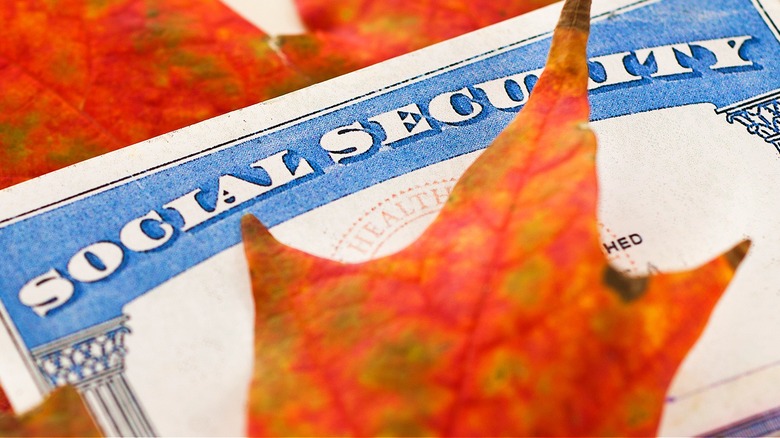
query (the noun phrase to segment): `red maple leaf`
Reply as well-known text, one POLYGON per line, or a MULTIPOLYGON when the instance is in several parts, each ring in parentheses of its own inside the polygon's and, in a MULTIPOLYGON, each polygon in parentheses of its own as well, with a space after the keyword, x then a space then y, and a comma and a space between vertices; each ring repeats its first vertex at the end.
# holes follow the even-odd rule
POLYGON ((338 73, 363 67, 446 40, 531 11, 556 2, 558 0, 514 0, 499 2, 487 0, 424 0, 411 2, 403 0, 341 0, 337 2, 318 0, 296 0, 303 20, 309 32, 304 35, 284 36, 278 40, 286 55, 300 70, 316 80, 321 80, 333 77, 338 73), (316 53, 327 53, 326 66, 316 53))
POLYGON ((367 436, 372 435, 514 435, 650 435, 656 432, 666 391, 675 370, 702 331, 712 309, 732 277, 735 266, 724 255, 693 272, 631 279, 609 267, 600 248, 596 219, 597 187, 594 157, 597 144, 588 124, 586 41, 588 33, 588 0, 568 0, 554 38, 547 66, 527 106, 459 181, 440 215, 420 239, 396 255, 352 266, 311 256, 278 243, 253 216, 244 218, 243 230, 256 304, 255 374, 251 387, 248 430, 251 435, 367 436))
POLYGON ((11 412, 11 407, 9 402, 4 392, 0 386, 0 414, 11 412))
POLYGON ((485 0, 469 2, 474 6, 464 7, 461 1, 416 2, 413 7, 377 2, 354 2, 336 4, 320 0, 302 2, 303 12, 313 32, 274 40, 215 0, 190 1, 186 0, 115 0, 103 2, 84 0, 66 0, 43 2, 36 0, 12 0, 0 5, 0 83, 4 92, 0 99, 0 189, 57 169, 327 79, 549 3, 554 0, 514 1, 500 8, 485 0), (477 20, 470 17, 473 7, 492 12, 477 20), (323 27, 322 17, 352 17, 323 27))
MULTIPOLYGON (((471 1, 470 6, 492 11, 479 20, 469 17, 471 10, 454 2, 419 2, 398 12, 394 3, 367 5, 311 1, 302 6, 312 33, 273 39, 248 23, 215 0, 163 0, 59 1, 13 0, 0 4, 0 84, 3 90, 0 100, 0 189, 89 158, 195 123, 450 37, 554 1, 518 1, 497 7, 487 0, 471 1), (313 18, 323 11, 330 17, 351 13, 352 19, 326 29, 313 18), (386 26, 389 20, 404 24, 403 29, 386 26), (391 37, 397 43, 382 45, 379 39, 391 37), (435 10, 437 22, 430 21, 435 10)), ((63 407, 59 400, 76 400, 71 390, 56 396, 36 413, 18 420, 11 415, 11 406, 0 388, 0 433, 13 435, 84 434, 84 422, 77 405, 63 407), (72 429, 68 429, 67 415, 75 415, 72 429)))
POLYGON ((192 2, 185 0, 118 0, 107 2, 76 0, 45 2, 34 0, 16 0, 0 5, 0 82, 4 91, 0 101, 0 188, 5 187, 73 163, 283 94, 312 82, 293 68, 270 46, 268 36, 239 17, 216 0, 192 2))

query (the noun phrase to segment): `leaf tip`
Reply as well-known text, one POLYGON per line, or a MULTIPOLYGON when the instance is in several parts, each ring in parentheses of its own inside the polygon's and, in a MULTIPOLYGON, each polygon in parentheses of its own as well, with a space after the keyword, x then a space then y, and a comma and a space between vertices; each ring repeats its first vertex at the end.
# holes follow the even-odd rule
POLYGON ((250 214, 246 214, 241 219, 241 228, 244 251, 246 257, 249 263, 250 271, 254 272, 256 268, 264 265, 270 260, 277 258, 284 253, 286 247, 275 238, 264 224, 256 217, 250 214))
POLYGON ((246 214, 241 219, 241 224, 242 238, 248 255, 250 251, 261 249, 259 248, 272 248, 280 244, 273 236, 268 229, 258 218, 251 214, 246 214))
POLYGON ((590 18, 591 0, 568 0, 564 3, 557 27, 560 28, 568 28, 575 29, 588 33, 590 28, 590 18))
POLYGON ((725 253, 726 260, 735 271, 747 255, 752 245, 751 241, 746 239, 741 242, 725 253))
POLYGON ((265 228, 258 218, 251 214, 245 214, 241 219, 241 226, 243 234, 256 234, 259 228, 265 229, 265 228))

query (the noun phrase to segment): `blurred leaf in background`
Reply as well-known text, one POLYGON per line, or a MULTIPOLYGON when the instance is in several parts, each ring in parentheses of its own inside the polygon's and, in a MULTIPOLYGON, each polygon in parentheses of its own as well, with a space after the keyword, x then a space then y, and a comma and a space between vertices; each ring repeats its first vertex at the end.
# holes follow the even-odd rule
POLYGON ((13 416, 10 410, 2 411, 2 397, 0 393, 0 436, 17 437, 50 437, 62 436, 85 437, 100 436, 100 433, 90 416, 80 396, 73 387, 67 386, 58 389, 51 393, 41 406, 26 414, 18 417, 13 416))
POLYGON ((517 0, 498 5, 490 1, 451 1, 395 2, 302 0, 299 5, 310 34, 273 38, 244 20, 218 0, 97 0, 9 0, 0 5, 0 148, 0 189, 54 170, 273 97, 478 28, 553 2, 549 0, 517 0))
MULTIPOLYGON (((374 2, 309 0, 300 3, 302 15, 311 33, 274 38, 252 25, 217 0, 7 0, 0 7, 0 189, 104 153, 232 111, 519 14, 554 1, 516 0, 497 6, 491 1, 374 2)), ((71 388, 59 393, 34 413, 16 420, 0 387, 0 430, 2 434, 87 435, 79 418, 69 430, 62 419, 79 405, 64 406, 59 401, 77 398, 71 388)))

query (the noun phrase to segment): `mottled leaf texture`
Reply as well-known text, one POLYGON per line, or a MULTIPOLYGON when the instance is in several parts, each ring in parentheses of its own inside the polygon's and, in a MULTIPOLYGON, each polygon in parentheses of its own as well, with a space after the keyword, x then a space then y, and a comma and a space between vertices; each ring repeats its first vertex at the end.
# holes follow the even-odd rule
POLYGON ((68 386, 56 390, 47 398, 43 404, 34 410, 20 417, 15 417, 8 411, 0 410, 0 436, 39 437, 84 437, 101 436, 75 388, 68 386))
POLYGON ((0 415, 11 412, 12 410, 9 402, 1 386, 0 389, 0 415))
POLYGON ((505 1, 483 0, 421 0, 417 1, 397 0, 341 0, 337 2, 324 0, 296 0, 303 19, 310 32, 306 35, 281 38, 282 46, 290 59, 308 73, 316 76, 321 70, 321 62, 306 55, 313 48, 320 48, 334 57, 334 61, 351 68, 364 66, 424 47, 513 17, 552 3, 558 0, 515 0, 505 1))
MULTIPOLYGON (((548 0, 517 0, 509 3, 447 1, 404 3, 306 1, 301 4, 312 34, 273 40, 214 0, 7 0, 0 5, 0 143, 0 189, 80 161, 239 108, 492 23, 552 2, 548 0)), ((55 393, 43 408, 21 419, 12 419, 10 405, 0 387, 0 435, 88 435, 80 413, 69 427, 65 418, 80 405, 71 389, 55 393)))
POLYGON ((256 304, 255 372, 250 391, 248 431, 251 435, 296 436, 444 435, 451 436, 496 435, 653 435, 657 429, 665 393, 676 369, 702 331, 712 309, 733 276, 735 265, 724 255, 692 272, 660 275, 644 279, 627 278, 609 267, 600 249, 596 219, 597 187, 594 159, 596 143, 588 124, 586 48, 589 1, 569 0, 554 36, 548 65, 527 106, 460 180, 440 215, 418 241, 395 255, 361 264, 347 265, 311 256, 278 243, 253 216, 244 217, 243 230, 256 304))
POLYGON ((446 0, 411 2, 393 2, 304 0, 299 4, 312 33, 272 39, 214 0, 10 0, 0 3, 0 165, 0 189, 80 161, 312 84, 548 4, 555 0, 516 0, 509 2, 446 0))
POLYGON ((267 36, 235 14, 217 0, 99 0, 7 0, 0 5, 0 104, 0 189, 61 167, 294 90, 310 83, 310 79, 297 72, 272 47, 267 36))

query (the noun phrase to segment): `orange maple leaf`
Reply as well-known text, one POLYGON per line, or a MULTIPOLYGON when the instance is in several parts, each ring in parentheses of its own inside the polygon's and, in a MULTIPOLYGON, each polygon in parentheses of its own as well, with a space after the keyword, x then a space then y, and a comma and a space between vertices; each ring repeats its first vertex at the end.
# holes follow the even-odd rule
POLYGON ((568 0, 553 39, 548 65, 527 106, 459 181, 438 218, 418 241, 396 255, 352 266, 311 256, 278 243, 256 218, 247 215, 242 224, 256 307, 255 371, 250 390, 248 432, 252 435, 459 435, 650 435, 656 433, 665 394, 674 372, 703 329, 713 307, 731 279, 736 266, 724 255, 693 272, 630 279, 610 268, 601 252, 596 221, 597 185, 594 160, 596 141, 588 125, 586 49, 589 0, 568 0))
POLYGON ((0 414, 8 413, 12 411, 10 404, 1 386, 0 389, 0 414))
POLYGON ((240 18, 217 0, 164 0, 60 1, 17 0, 0 4, 0 87, 0 189, 60 168, 216 116, 238 109, 430 44, 553 2, 553 0, 518 0, 499 7, 486 0, 470 2, 484 12, 475 20, 463 1, 418 2, 412 8, 378 2, 370 8, 355 1, 342 4, 317 0, 301 2, 311 33, 274 39, 240 18), (352 17, 325 29, 318 17, 352 17))
POLYGON ((279 44, 287 57, 297 67, 315 80, 323 80, 334 76, 339 71, 352 70, 363 67, 446 40, 531 11, 559 0, 513 0, 498 2, 490 0, 420 0, 412 2, 405 0, 341 0, 337 2, 322 0, 295 0, 308 32, 303 35, 287 35, 279 38, 279 44), (327 53, 327 69, 316 53, 327 53))
MULTIPOLYGON (((452 2, 447 6, 439 2, 420 3, 400 15, 389 4, 366 11, 361 5, 318 1, 340 16, 350 7, 361 16, 351 21, 355 28, 325 29, 309 20, 313 33, 271 41, 270 37, 241 19, 216 0, 203 0, 194 3, 187 0, 114 0, 106 2, 83 0, 60 0, 56 2, 17 0, 0 4, 0 84, 4 92, 0 99, 0 189, 48 172, 205 119, 210 118, 361 67, 481 27, 554 1, 520 1, 497 7, 483 0, 471 4, 490 8, 491 12, 474 21, 469 9, 452 2), (417 24, 402 31, 383 26, 388 20, 417 24), (400 43, 381 45, 378 39, 402 35, 400 43), (438 10, 438 26, 431 26, 430 15, 438 10), (375 29, 369 35, 362 32, 370 28, 375 29)), ((22 424, 8 416, 11 408, 0 388, 0 424, 22 424)), ((65 413, 52 412, 59 399, 55 397, 42 412, 61 422, 65 413)), ((32 422, 43 420, 42 414, 30 417, 32 422)), ((318 6, 309 0, 308 8, 318 6)))
POLYGON ((36 0, 16 0, 0 5, 0 81, 3 91, 0 101, 0 189, 64 166, 286 93, 312 83, 310 79, 295 70, 273 48, 267 35, 242 19, 217 0, 190 1, 186 0, 120 0, 101 2, 78 0, 43 2, 36 0))

